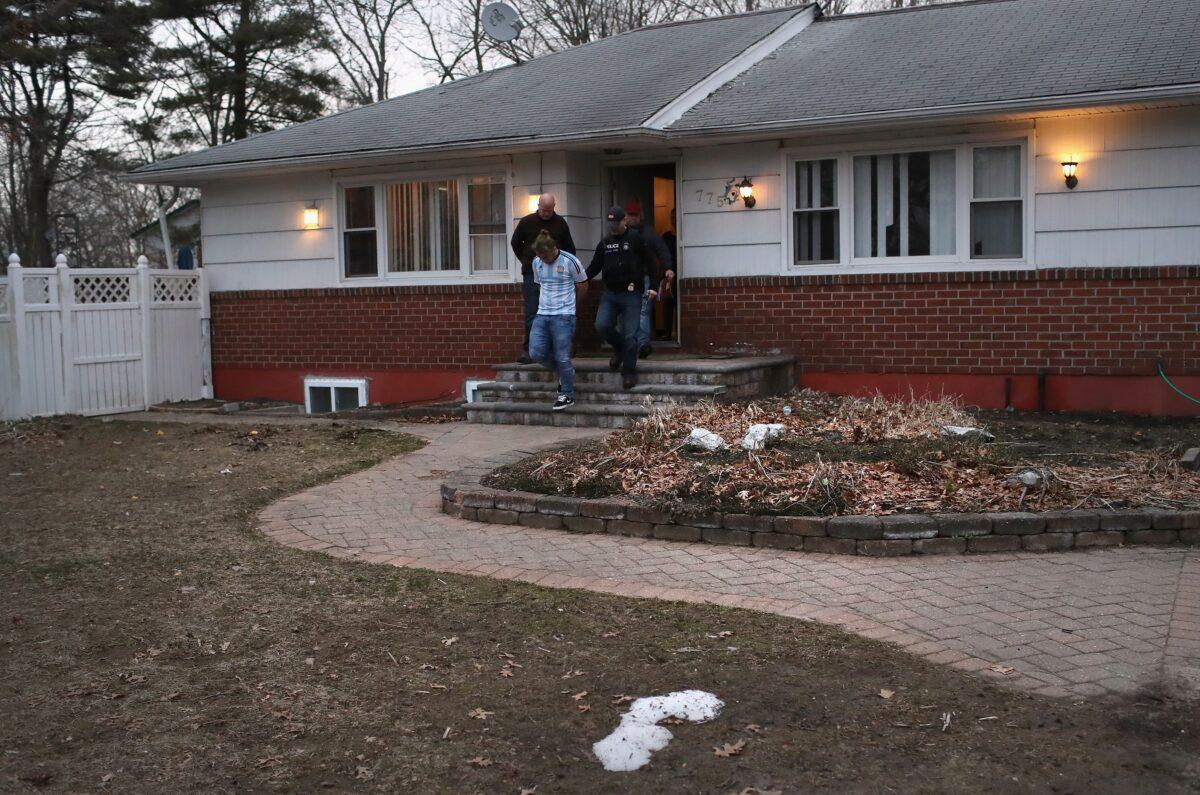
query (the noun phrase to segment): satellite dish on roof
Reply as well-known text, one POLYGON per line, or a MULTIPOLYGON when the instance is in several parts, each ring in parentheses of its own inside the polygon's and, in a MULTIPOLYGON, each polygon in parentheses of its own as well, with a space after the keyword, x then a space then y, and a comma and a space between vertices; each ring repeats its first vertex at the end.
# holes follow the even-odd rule
POLYGON ((503 2, 493 2, 484 7, 481 14, 481 19, 484 30, 489 36, 501 42, 508 42, 517 38, 525 26, 515 9, 503 2))

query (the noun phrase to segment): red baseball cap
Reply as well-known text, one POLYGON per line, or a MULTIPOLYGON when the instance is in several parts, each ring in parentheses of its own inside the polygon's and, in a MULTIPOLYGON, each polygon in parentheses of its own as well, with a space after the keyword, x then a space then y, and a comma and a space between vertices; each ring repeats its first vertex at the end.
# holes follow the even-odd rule
POLYGON ((640 201, 635 198, 627 201, 624 208, 627 215, 642 215, 642 207, 640 201))

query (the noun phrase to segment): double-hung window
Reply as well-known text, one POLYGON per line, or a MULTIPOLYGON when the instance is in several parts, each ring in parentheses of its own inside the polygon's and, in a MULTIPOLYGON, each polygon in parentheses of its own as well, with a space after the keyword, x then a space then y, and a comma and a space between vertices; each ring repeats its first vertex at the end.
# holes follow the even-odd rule
POLYGON ((378 276, 377 251, 377 238, 375 198, 375 190, 373 186, 358 186, 345 189, 343 196, 343 228, 342 249, 345 273, 346 277, 378 276))
POLYGON ((793 214, 794 258, 795 264, 812 264, 838 262, 840 258, 840 210, 838 206, 838 161, 833 159, 799 161, 795 162, 794 205, 793 214))
POLYGON ((1020 258, 1023 254, 1023 223, 1022 158, 1020 145, 974 147, 972 154, 973 171, 970 226, 971 258, 978 259, 1020 258))
POLYGON ((472 272, 484 272, 505 271, 508 266, 509 251, 505 220, 506 210, 506 188, 503 180, 483 177, 471 179, 467 187, 468 197, 468 229, 472 272))
POLYGON ((499 175, 411 180, 390 180, 368 185, 342 187, 342 258, 344 277, 464 276, 472 274, 502 274, 508 271, 510 254, 507 244, 507 186, 499 175))
POLYGON ((956 142, 938 146, 834 152, 824 150, 820 155, 789 160, 789 227, 790 266, 800 268, 823 265, 918 268, 925 265, 942 268, 978 261, 1026 258, 1027 188, 1026 145, 1012 142, 994 143, 956 142))

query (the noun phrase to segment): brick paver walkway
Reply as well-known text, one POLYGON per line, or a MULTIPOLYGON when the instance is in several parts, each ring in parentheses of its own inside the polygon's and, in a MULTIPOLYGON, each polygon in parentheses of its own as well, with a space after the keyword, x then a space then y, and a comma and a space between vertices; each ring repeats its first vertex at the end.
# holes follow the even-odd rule
POLYGON ((866 636, 893 642, 933 661, 1004 680, 1042 694, 1087 696, 1129 691, 1163 676, 1200 682, 1200 550, 1144 547, 1043 554, 1026 553, 877 559, 705 545, 479 524, 441 514, 439 485, 450 470, 487 467, 495 456, 590 433, 582 430, 455 424, 405 428, 431 441, 425 449, 277 502, 262 514, 262 530, 282 544, 384 563, 519 580, 554 587, 573 587, 631 596, 718 603, 830 623, 866 636))

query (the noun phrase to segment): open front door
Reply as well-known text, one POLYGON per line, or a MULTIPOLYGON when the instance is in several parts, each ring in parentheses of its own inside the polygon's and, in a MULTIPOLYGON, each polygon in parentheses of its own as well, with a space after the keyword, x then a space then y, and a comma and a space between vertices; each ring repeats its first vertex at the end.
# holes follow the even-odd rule
POLYGON ((653 343, 658 344, 678 344, 680 340, 680 315, 683 307, 678 275, 680 271, 678 236, 676 163, 648 164, 611 166, 608 171, 606 206, 624 206, 631 200, 637 200, 643 209, 644 225, 651 226, 663 239, 672 256, 673 266, 677 276, 669 292, 657 304, 651 317, 653 343))

